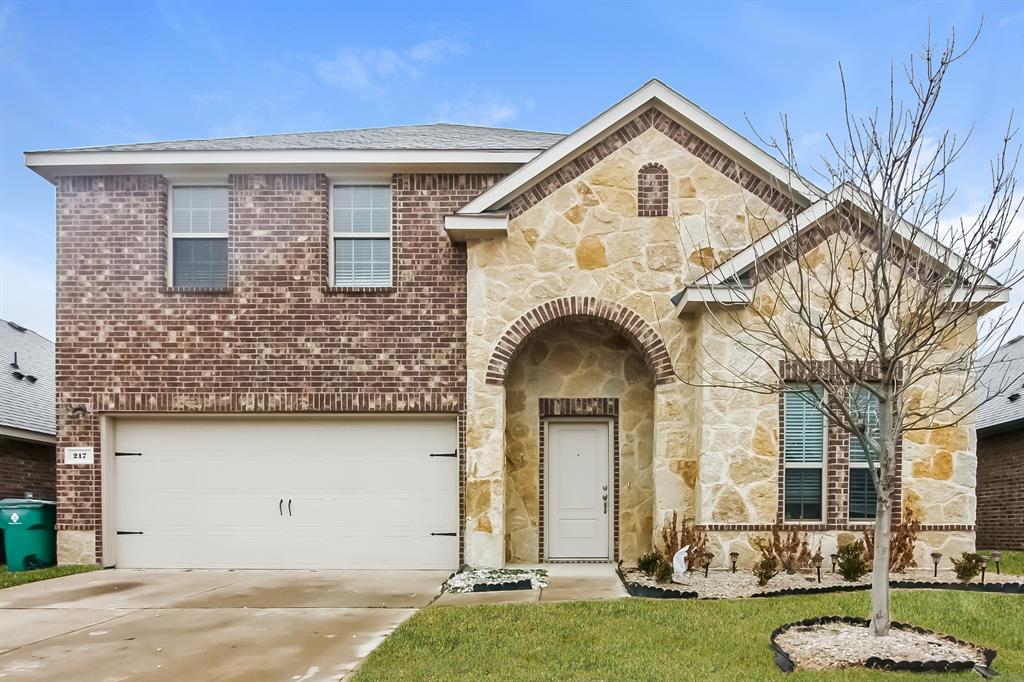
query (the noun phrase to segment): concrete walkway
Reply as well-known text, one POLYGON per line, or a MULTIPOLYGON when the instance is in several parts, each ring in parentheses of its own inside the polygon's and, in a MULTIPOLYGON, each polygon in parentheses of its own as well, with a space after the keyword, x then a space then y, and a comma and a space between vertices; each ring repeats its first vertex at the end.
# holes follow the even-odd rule
POLYGON ((478 604, 493 604, 537 602, 546 603, 566 601, 616 599, 628 596, 612 563, 596 564, 557 564, 522 566, 516 564, 515 568, 543 568, 548 571, 549 587, 539 590, 521 590, 497 592, 464 593, 460 594, 446 593, 433 602, 431 606, 458 606, 478 604))
POLYGON ((135 681, 293 680, 299 682, 340 679, 350 672, 403 621, 435 599, 447 573, 442 571, 158 571, 107 570, 43 581, 0 591, 0 680, 135 681))

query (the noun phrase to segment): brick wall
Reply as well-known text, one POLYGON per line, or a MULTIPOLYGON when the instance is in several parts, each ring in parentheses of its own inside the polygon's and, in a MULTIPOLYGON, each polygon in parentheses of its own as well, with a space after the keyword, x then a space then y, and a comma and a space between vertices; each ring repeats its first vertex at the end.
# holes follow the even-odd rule
POLYGON ((1024 427, 1012 431, 990 436, 978 436, 977 495, 977 547, 987 549, 1024 550, 1024 427))
MULTIPOLYGON (((500 179, 493 175, 396 175, 393 179, 394 286, 386 289, 336 289, 329 286, 328 180, 322 175, 232 175, 229 211, 230 290, 178 292, 167 287, 167 183, 160 176, 120 176, 60 178, 57 190, 57 318, 58 446, 99 446, 99 413, 105 411, 214 412, 375 412, 408 411, 459 413, 463 408, 465 373, 465 247, 448 241, 442 219, 500 179)), ((100 462, 90 466, 58 467, 58 530, 100 530, 100 462)), ((102 550, 97 532, 97 558, 102 550)))
POLYGON ((28 492, 38 499, 54 500, 56 493, 55 451, 53 445, 18 440, 0 437, 0 498, 21 498, 28 492))

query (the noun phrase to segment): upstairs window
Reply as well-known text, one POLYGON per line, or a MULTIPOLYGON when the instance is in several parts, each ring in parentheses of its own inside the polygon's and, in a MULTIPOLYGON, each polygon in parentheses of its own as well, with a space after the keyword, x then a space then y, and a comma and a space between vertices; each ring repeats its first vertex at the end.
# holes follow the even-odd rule
POLYGON ((177 288, 226 288, 228 284, 228 188, 217 186, 175 186, 171 188, 170 211, 170 233, 171 285, 177 288))
POLYGON ((392 281, 391 190, 389 186, 366 185, 335 185, 332 190, 332 221, 333 285, 337 287, 391 287, 392 281))
MULTIPOLYGON (((876 515, 876 490, 871 472, 869 457, 860 440, 851 434, 849 452, 849 520, 873 520, 876 515)), ((856 412, 865 425, 868 434, 877 440, 879 433, 878 422, 879 402, 876 396, 865 388, 858 386, 853 392, 853 402, 856 412)), ((877 468, 877 453, 871 458, 877 468)))
POLYGON ((784 422, 783 454, 784 458, 784 516, 786 521, 822 521, 824 509, 824 473, 827 421, 818 406, 825 400, 825 393, 821 387, 813 390, 793 388, 785 391, 783 404, 784 422))
POLYGON ((638 217, 664 216, 668 215, 668 171, 658 163, 650 163, 645 165, 639 170, 637 179, 638 199, 638 217))

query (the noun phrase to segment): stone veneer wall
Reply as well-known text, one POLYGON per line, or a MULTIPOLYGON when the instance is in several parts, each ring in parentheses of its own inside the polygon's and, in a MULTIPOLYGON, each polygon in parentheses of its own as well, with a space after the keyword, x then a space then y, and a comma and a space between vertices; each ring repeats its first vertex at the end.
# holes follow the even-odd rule
POLYGON ((539 398, 618 398, 620 484, 619 507, 619 556, 629 562, 651 548, 654 504, 653 479, 653 422, 654 386, 651 372, 638 350, 620 333, 593 323, 572 321, 542 328, 527 340, 511 367, 506 380, 505 470, 506 482, 505 517, 505 560, 511 562, 538 563, 539 486, 539 398))
MULTIPOLYGON (((669 299, 686 282, 704 273, 706 267, 732 254, 783 220, 783 216, 654 126, 636 134, 584 170, 567 173, 568 180, 541 198, 534 193, 510 222, 508 238, 470 241, 468 251, 467 513, 464 526, 468 563, 499 566, 506 557, 505 540, 526 525, 506 532, 506 386, 487 382, 487 366, 503 334, 524 314, 549 300, 583 295, 629 308, 661 336, 676 371, 689 372, 696 356, 700 327, 694 320, 678 320, 669 299), (656 161, 668 171, 668 216, 638 216, 636 175, 643 166, 656 161)), ((653 456, 654 526, 674 510, 693 518, 698 507, 696 486, 701 447, 701 391, 674 379, 654 388, 653 456)))

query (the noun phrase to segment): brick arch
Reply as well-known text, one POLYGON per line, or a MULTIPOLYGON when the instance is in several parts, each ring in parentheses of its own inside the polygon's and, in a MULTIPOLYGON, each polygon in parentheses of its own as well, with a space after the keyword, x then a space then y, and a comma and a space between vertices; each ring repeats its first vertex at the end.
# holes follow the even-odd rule
POLYGON ((639 169, 637 177, 638 205, 638 217, 662 216, 668 215, 668 187, 669 183, 668 172, 665 167, 658 163, 652 162, 646 164, 639 169))
POLYGON ((498 341, 488 364, 486 382, 495 385, 503 385, 510 366, 526 339, 545 326, 563 320, 590 320, 614 327, 626 336, 641 352, 654 377, 656 385, 670 383, 674 377, 668 350, 657 332, 635 312, 617 304, 591 297, 565 297, 546 302, 525 313, 510 326, 498 341))

